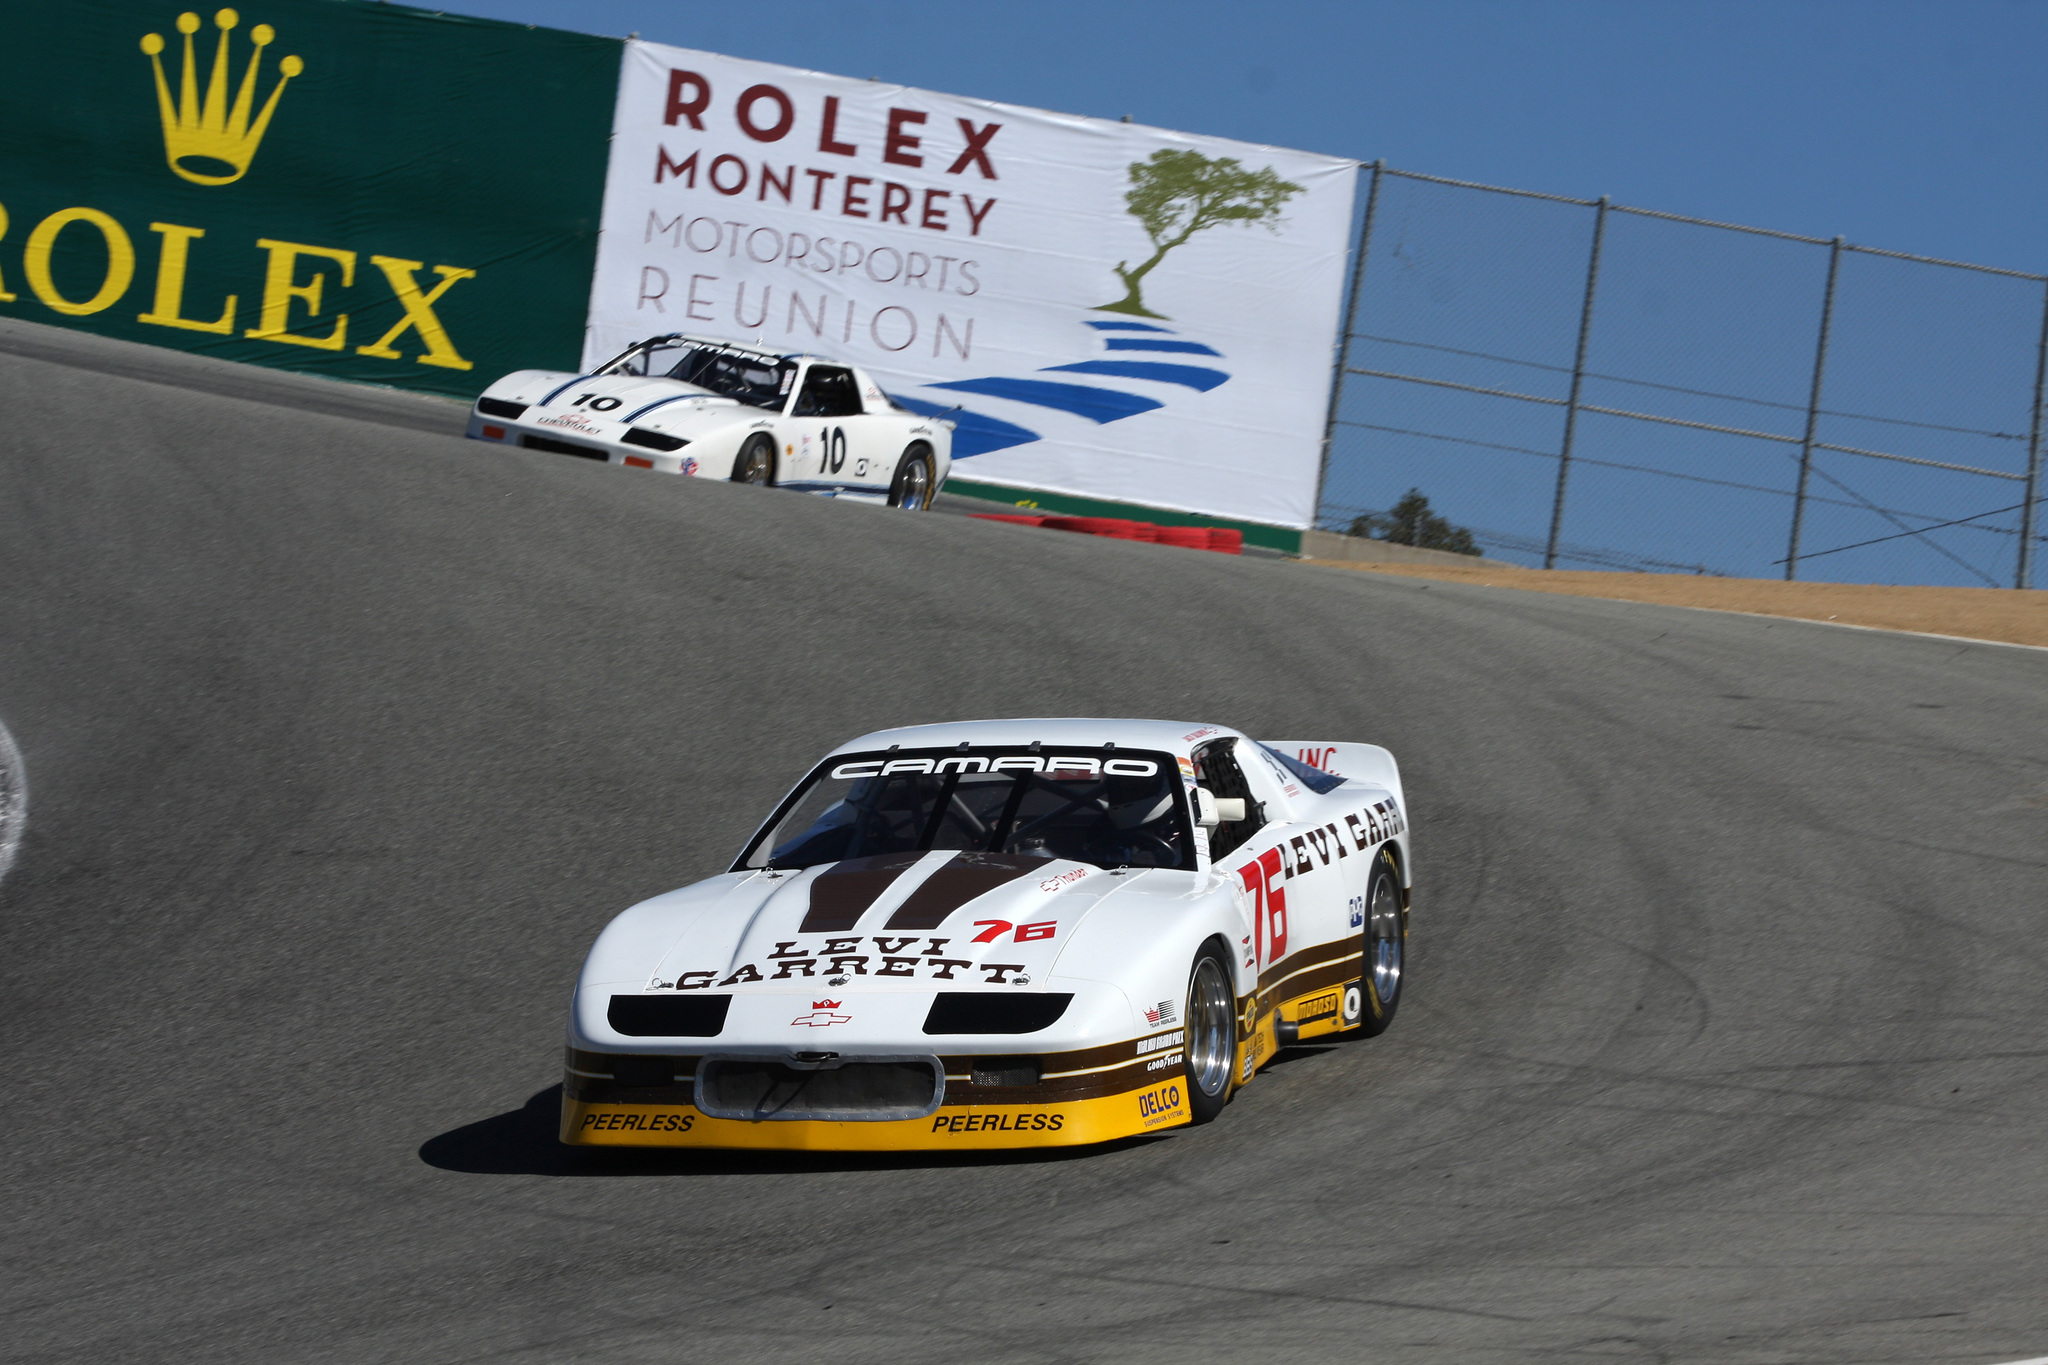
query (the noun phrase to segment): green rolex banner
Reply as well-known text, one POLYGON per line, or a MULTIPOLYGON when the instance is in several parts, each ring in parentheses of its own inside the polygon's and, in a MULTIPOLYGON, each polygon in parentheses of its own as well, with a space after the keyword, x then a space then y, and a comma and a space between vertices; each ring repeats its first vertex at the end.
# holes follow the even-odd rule
POLYGON ((582 345, 621 54, 619 41, 357 0, 250 0, 249 8, 187 9, 172 0, 89 0, 15 7, 0 64, 0 314, 338 378, 469 396, 503 372, 533 365, 574 367, 582 345))

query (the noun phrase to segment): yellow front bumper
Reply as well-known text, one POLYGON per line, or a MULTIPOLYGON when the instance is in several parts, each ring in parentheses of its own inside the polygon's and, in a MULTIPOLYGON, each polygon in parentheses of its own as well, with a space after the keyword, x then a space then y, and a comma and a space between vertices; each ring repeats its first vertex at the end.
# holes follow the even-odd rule
POLYGON ((1089 1099, 1041 1105, 946 1105, 925 1118, 871 1122, 745 1121, 709 1117, 691 1106, 591 1103, 564 1098, 560 1140, 572 1145, 844 1151, 967 1150, 1085 1145, 1184 1126, 1189 1120, 1184 1081, 1178 1078, 1143 1089, 1089 1099))

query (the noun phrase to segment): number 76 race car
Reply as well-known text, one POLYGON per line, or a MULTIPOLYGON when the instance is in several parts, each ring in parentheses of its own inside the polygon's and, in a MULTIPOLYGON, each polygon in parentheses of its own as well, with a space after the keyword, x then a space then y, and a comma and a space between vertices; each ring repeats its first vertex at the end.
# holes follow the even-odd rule
POLYGON ((1139 720, 1045 719, 919 726, 864 735, 828 755, 779 805, 727 872, 628 908, 601 933, 580 972, 569 1023, 560 1139, 569 1144, 842 1150, 960 1149, 1089 1144, 1210 1121, 1278 1048, 1320 1035, 1377 1035, 1392 1022, 1402 989, 1410 877, 1406 807, 1394 757, 1373 744, 1254 740, 1219 726, 1139 720))
POLYGON ((661 472, 769 485, 920 510, 928 508, 950 469, 953 423, 901 409, 864 371, 838 361, 677 334, 646 339, 587 375, 540 371, 518 371, 493 383, 473 405, 468 437, 661 472))

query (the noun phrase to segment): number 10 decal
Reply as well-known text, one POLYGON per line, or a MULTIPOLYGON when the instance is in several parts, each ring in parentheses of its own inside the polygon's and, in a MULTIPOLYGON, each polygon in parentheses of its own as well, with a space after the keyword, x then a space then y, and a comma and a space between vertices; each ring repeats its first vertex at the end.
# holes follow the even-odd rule
POLYGON ((824 442, 825 450, 821 455, 821 473, 825 468, 834 473, 840 472, 845 465, 847 454, 847 440, 843 428, 834 427, 828 434, 824 442))

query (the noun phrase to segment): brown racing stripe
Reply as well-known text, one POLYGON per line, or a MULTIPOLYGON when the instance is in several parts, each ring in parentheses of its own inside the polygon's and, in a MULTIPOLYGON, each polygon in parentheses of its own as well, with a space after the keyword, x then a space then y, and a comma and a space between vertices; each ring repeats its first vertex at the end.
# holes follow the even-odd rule
POLYGON ((808 909, 798 931, 806 933, 833 933, 851 930, 864 912, 886 891, 895 880, 923 857, 923 853, 913 851, 851 859, 835 864, 812 881, 808 909))
POLYGON ((954 911, 970 901, 1006 883, 1046 867, 1047 859, 996 853, 962 852, 929 876, 909 896, 884 927, 890 929, 926 930, 936 928, 954 911))

